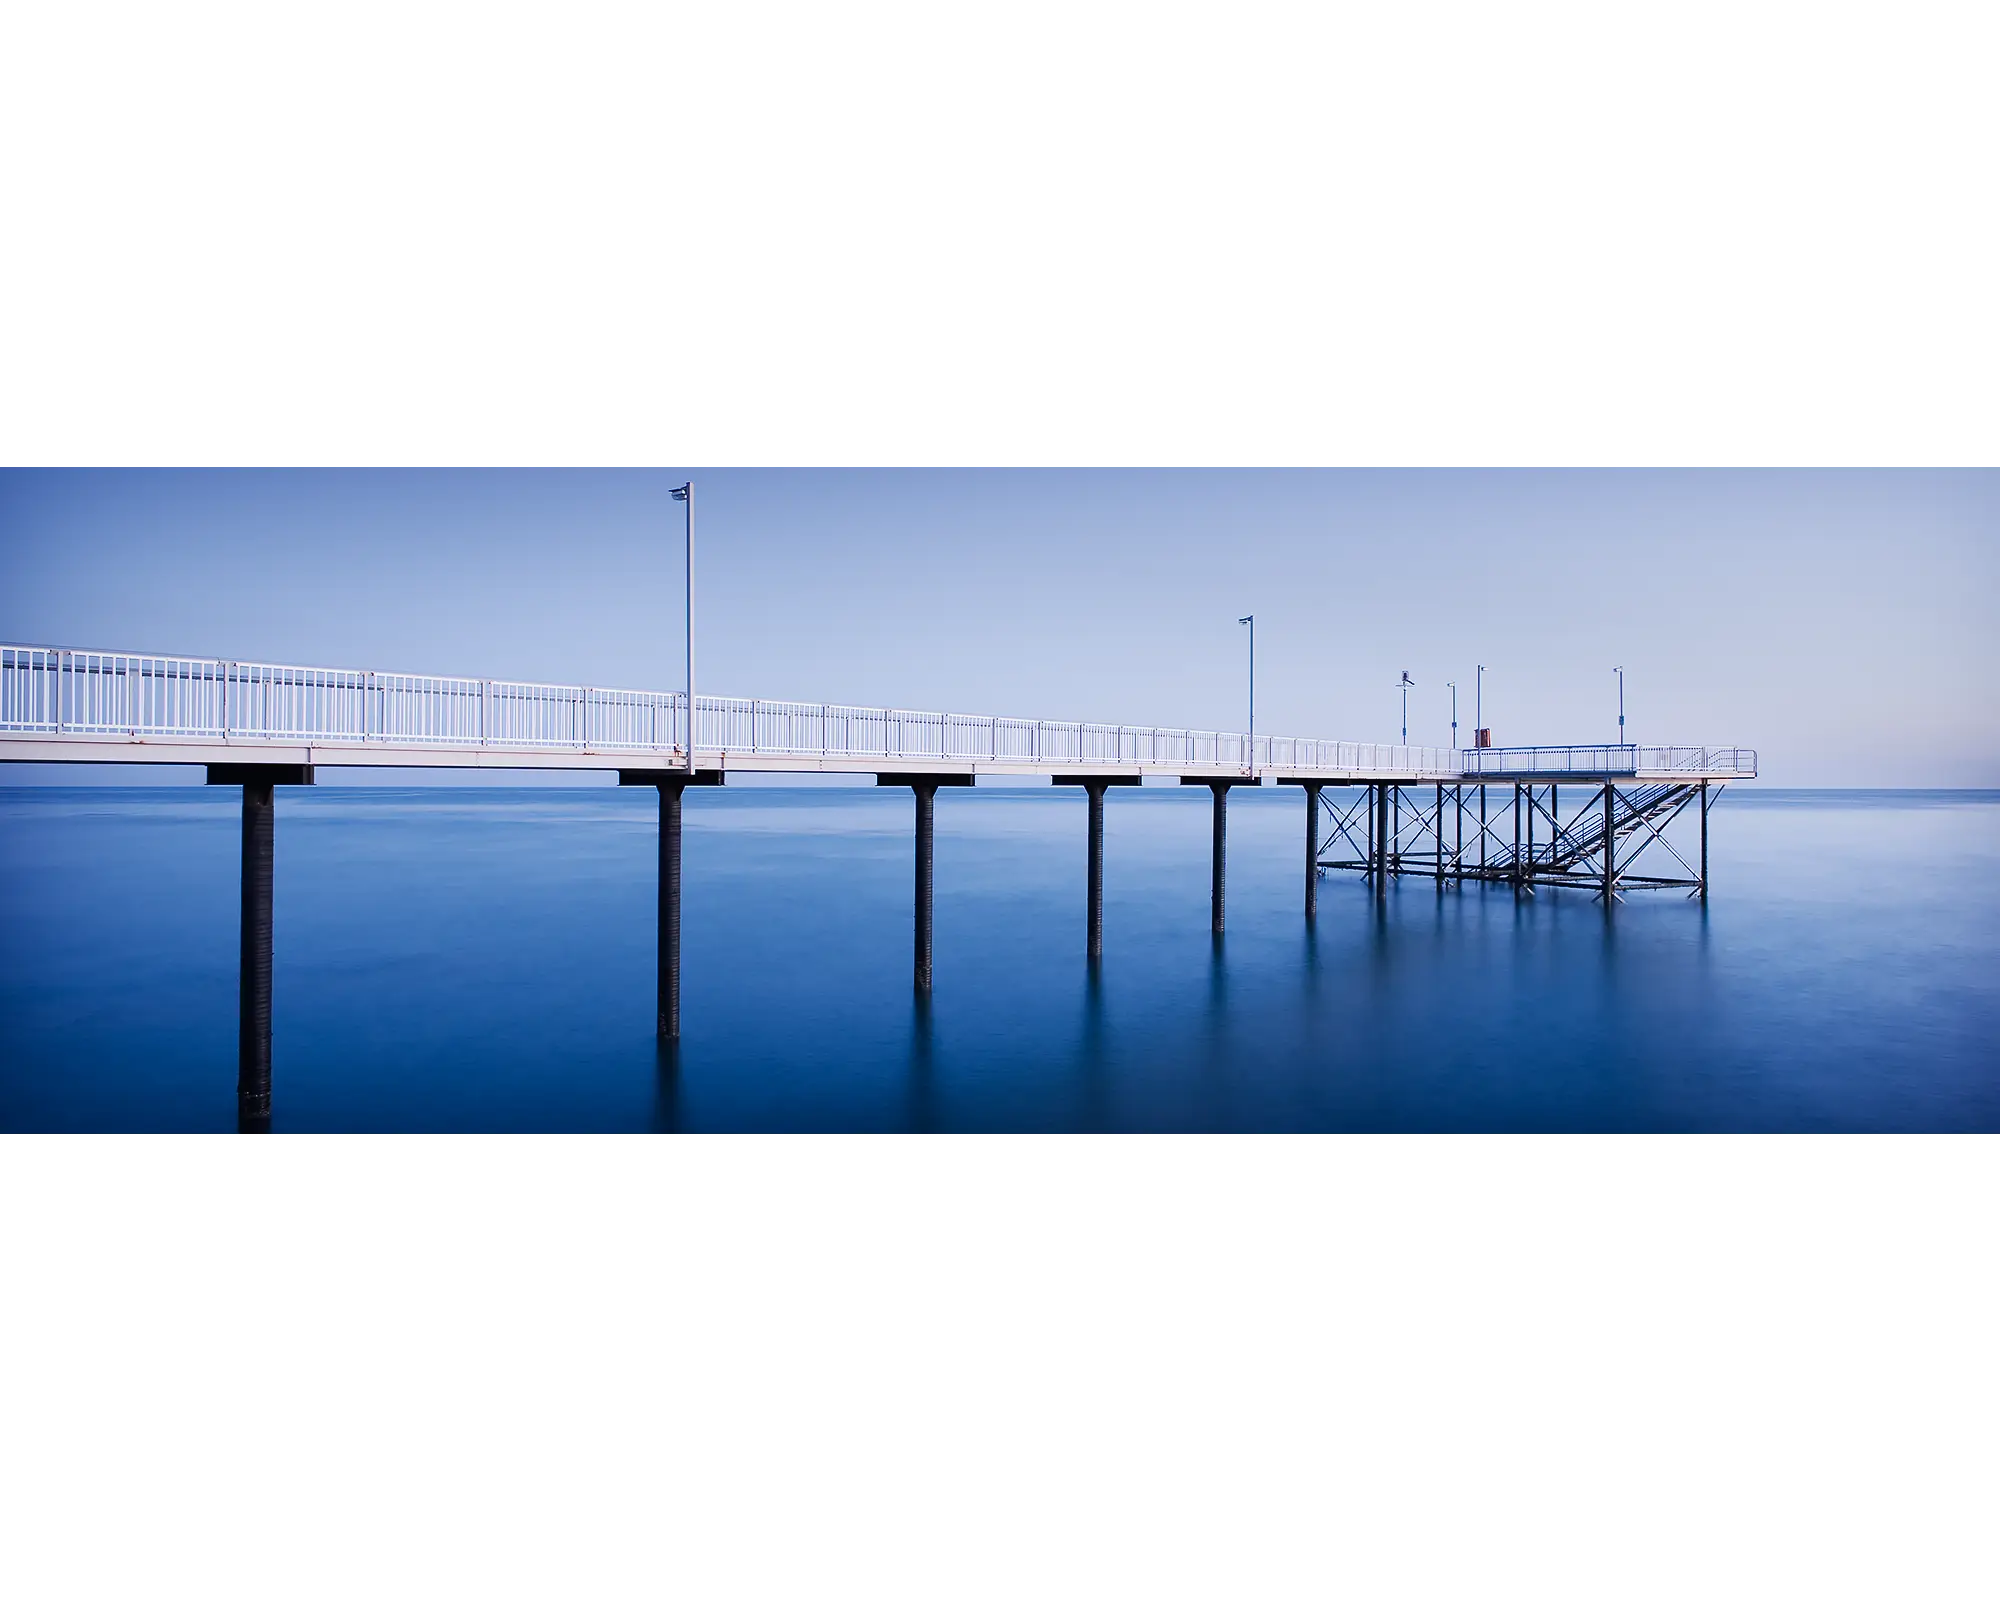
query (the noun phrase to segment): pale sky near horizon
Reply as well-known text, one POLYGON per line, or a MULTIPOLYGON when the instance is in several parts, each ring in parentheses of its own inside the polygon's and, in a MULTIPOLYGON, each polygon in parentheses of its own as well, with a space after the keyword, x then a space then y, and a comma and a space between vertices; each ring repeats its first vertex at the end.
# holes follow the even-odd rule
POLYGON ((1259 731, 1374 741, 1398 737, 1398 674, 1411 672, 1410 741, 1445 745, 1456 678, 1462 743, 1473 729, 1475 665, 1485 662, 1485 714, 1498 743, 1606 742, 1617 736, 1616 664, 1627 668, 1628 735, 1636 741, 1755 745, 1767 785, 1999 786, 2000 476, 1990 472, 814 471, 665 469, 625 471, 8 471, 0 474, 0 640, 633 687, 678 687, 682 677, 682 533, 671 485, 696 481, 696 686, 702 692, 1177 726, 1241 728, 1246 710, 1246 612, 1256 612, 1259 731))

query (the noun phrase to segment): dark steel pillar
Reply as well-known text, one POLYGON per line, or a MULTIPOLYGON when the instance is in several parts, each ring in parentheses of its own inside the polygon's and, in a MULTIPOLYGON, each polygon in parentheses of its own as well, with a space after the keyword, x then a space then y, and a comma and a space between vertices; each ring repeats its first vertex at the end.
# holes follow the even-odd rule
POLYGON ((1400 796, 1401 784, 1396 784, 1392 792, 1392 818, 1389 839, 1390 862, 1393 868, 1400 869, 1400 796))
POLYGON ((912 785, 916 802, 914 908, 915 935, 914 950, 914 987, 927 994, 932 988, 933 825, 936 784, 919 781, 912 785))
POLYGON ((1514 835, 1512 862, 1512 876, 1517 892, 1523 882, 1522 841, 1522 785, 1517 782, 1513 787, 1513 813, 1514 835))
POLYGON ((240 786, 242 790, 240 881, 239 1029, 238 1124, 240 1132, 264 1132, 269 1130, 272 1094, 272 966, 275 814, 274 791, 277 785, 311 785, 315 779, 311 765, 210 764, 205 771, 209 786, 240 786))
POLYGON ((663 783, 659 787, 660 818, 659 827, 658 916, 657 1037, 674 1041, 680 1037, 682 897, 682 785, 663 783))
POLYGON ((1704 781, 1701 786, 1698 801, 1700 808, 1700 897, 1704 902, 1708 897, 1709 867, 1709 838, 1708 819, 1709 785, 1704 781))
POLYGON ((1212 783, 1212 807, 1211 930, 1215 936, 1224 932, 1225 904, 1226 807, 1229 785, 1225 783, 1212 783))
POLYGON ((1533 872, 1535 851, 1534 838, 1534 786, 1531 782, 1527 787, 1528 808, 1526 814, 1526 867, 1529 874, 1533 872))
POLYGON ((1435 883, 1437 892, 1441 893, 1444 881, 1443 864, 1443 834, 1442 823, 1443 785, 1439 782, 1435 787, 1434 833, 1435 837, 1435 883))
POLYGON ((1316 917, 1318 872, 1317 867, 1318 841, 1318 816, 1321 800, 1322 785, 1308 782, 1304 787, 1307 809, 1305 877, 1305 916, 1309 919, 1316 917))
POLYGON ((1478 863, 1482 875, 1486 866, 1486 850, 1488 826, 1487 821, 1487 786, 1482 781, 1478 787, 1479 809, 1479 830, 1478 863))
POLYGON ((268 777, 243 781, 241 840, 241 911, 240 918, 238 1130, 268 1131, 271 1108, 272 975, 274 858, 274 786, 268 777))
POLYGON ((1374 841, 1375 845, 1375 886, 1378 899, 1385 898, 1389 853, 1388 833, 1390 804, 1387 783, 1376 784, 1374 841))
POLYGON ((1454 880, 1462 884, 1463 874, 1463 828, 1465 809, 1462 783, 1454 785, 1455 815, 1454 880))
POLYGON ((928 994, 932 986, 932 929, 933 821, 936 790, 942 786, 970 787, 973 781, 971 773, 877 773, 878 787, 910 787, 915 797, 914 928, 913 965, 914 989, 921 994, 928 994))
POLYGON ((1102 959, 1103 867, 1103 838, 1105 783, 1091 782, 1086 784, 1089 811, 1087 857, 1087 957, 1093 963, 1102 959))
POLYGON ((1613 901, 1615 885, 1614 785, 1608 780, 1605 785, 1603 806, 1604 852, 1602 894, 1605 905, 1608 909, 1613 901))
POLYGON ((1372 883, 1378 873, 1377 848, 1377 786, 1370 783, 1367 787, 1366 864, 1366 877, 1372 883))
POLYGON ((658 790, 660 808, 658 838, 657 913, 656 1038, 676 1042, 680 1035, 681 1008, 682 890, 682 826, 683 790, 689 786, 712 787, 721 785, 724 775, 721 771, 689 773, 683 770, 620 770, 617 781, 621 787, 650 787, 658 790))

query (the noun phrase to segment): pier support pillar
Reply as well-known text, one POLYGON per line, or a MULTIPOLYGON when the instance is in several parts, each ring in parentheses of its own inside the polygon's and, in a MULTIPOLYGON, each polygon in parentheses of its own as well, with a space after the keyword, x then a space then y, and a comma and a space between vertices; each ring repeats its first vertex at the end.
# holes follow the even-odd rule
POLYGON ((1705 780, 1701 785, 1697 799, 1700 809, 1700 879, 1699 896, 1705 902, 1708 897, 1709 869, 1709 832, 1708 821, 1709 799, 1709 785, 1705 780))
POLYGON ((877 773, 877 787, 911 787, 915 798, 915 850, 913 912, 913 987, 918 993, 928 994, 932 989, 933 966, 932 908, 933 902, 933 830, 935 793, 940 786, 970 787, 974 781, 970 773, 948 774, 877 773))
POLYGON ((268 1131, 271 1105, 271 989, 273 934, 274 845, 274 787, 269 781, 247 780, 242 785, 239 992, 239 1054, 238 1109, 239 1131, 268 1131))
POLYGON ((1517 895, 1523 883, 1522 828, 1523 786, 1517 782, 1513 787, 1513 811, 1514 839, 1511 866, 1511 874, 1517 895))
POLYGON ((1087 872, 1087 958, 1094 964, 1102 957, 1102 893, 1103 827, 1105 785, 1093 783, 1086 786, 1088 805, 1087 872))
POLYGON ((1455 829, 1454 862, 1454 881, 1462 886, 1464 873, 1463 862, 1463 829, 1465 810, 1462 784, 1454 785, 1455 829))
POLYGON ((1527 786, 1526 839, 1526 854, 1525 869, 1528 876, 1532 878, 1535 861, 1534 826, 1535 806, 1535 787, 1532 783, 1527 786))
POLYGON ((1375 786, 1374 867, 1375 891, 1378 899, 1385 899, 1390 849, 1388 835, 1390 814, 1389 785, 1379 782, 1375 786))
POLYGON ((619 771, 619 786, 654 787, 659 791, 657 946, 656 1035, 660 1040, 677 1041, 680 1035, 681 994, 682 792, 687 786, 721 786, 723 772, 650 771, 619 771))
POLYGON ((933 987, 933 840, 935 786, 920 782, 911 785, 915 801, 915 859, 913 915, 914 935, 914 988, 927 993, 933 987))
POLYGON ((1226 810, 1228 787, 1225 783, 1212 785, 1211 913, 1211 930, 1213 935, 1222 935, 1225 923, 1226 833, 1226 810))
POLYGON ((242 790, 240 891, 238 1131, 267 1132, 270 1126, 272 1045, 272 973, 275 819, 274 790, 280 784, 311 785, 314 771, 310 766, 212 765, 206 770, 209 785, 240 785, 242 790))
POLYGON ((1093 965, 1102 958, 1103 859, 1104 792, 1111 786, 1137 786, 1140 780, 1136 775, 1087 775, 1075 778, 1053 777, 1052 785, 1079 785, 1086 790, 1088 805, 1086 891, 1087 958, 1093 965))
POLYGON ((1278 781, 1281 785, 1302 787, 1306 796, 1305 866, 1306 870, 1304 907, 1307 920, 1316 918, 1317 900, 1319 836, 1318 829, 1322 790, 1326 785, 1322 780, 1281 777, 1278 781))
POLYGON ((1612 904, 1615 891, 1615 876, 1614 785, 1607 781, 1604 791, 1603 812, 1604 850, 1602 896, 1607 910, 1612 904))
POLYGON ((1212 792, 1211 898, 1211 933, 1219 937, 1224 932, 1225 916, 1226 841, 1226 808, 1228 791, 1233 787, 1257 783, 1256 779, 1247 777, 1233 778, 1194 777, 1183 775, 1180 781, 1184 786, 1205 784, 1212 792))
POLYGON ((1318 858, 1318 826, 1322 784, 1310 781, 1302 782, 1306 798, 1306 822, 1304 912, 1307 919, 1315 919, 1317 910, 1318 858))
POLYGON ((1434 830, 1435 834, 1435 886, 1438 893, 1442 894, 1444 882, 1443 857, 1444 853, 1442 821, 1443 817, 1443 786, 1441 782, 1435 786, 1434 830))

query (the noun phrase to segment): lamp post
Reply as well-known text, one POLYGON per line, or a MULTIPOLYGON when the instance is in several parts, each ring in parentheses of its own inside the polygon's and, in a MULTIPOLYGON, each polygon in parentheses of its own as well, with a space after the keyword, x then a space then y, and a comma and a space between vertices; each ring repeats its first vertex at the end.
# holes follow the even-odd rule
POLYGON ((1255 773, 1254 667, 1255 661, 1254 632, 1254 614, 1239 618, 1239 625, 1247 624, 1249 628, 1249 743, 1248 762, 1249 774, 1254 777, 1255 773))
POLYGON ((1624 669, 1620 665, 1613 668, 1618 678, 1619 696, 1619 714, 1618 718, 1619 736, 1618 742, 1621 747, 1626 743, 1625 731, 1626 723, 1624 704, 1624 669))
POLYGON ((1486 726, 1483 720, 1483 674, 1485 670, 1484 665, 1478 665, 1476 669, 1475 700, 1475 743, 1486 726))
POLYGON ((1403 670, 1399 685, 1402 695, 1402 745, 1407 747, 1407 704, 1408 688, 1416 686, 1407 670, 1403 670))
POLYGON ((1456 713, 1456 688, 1455 681, 1448 681, 1447 687, 1451 692, 1451 747, 1454 752, 1457 748, 1457 735, 1458 721, 1456 713))
POLYGON ((686 770, 691 775, 695 769, 695 730, 694 655, 692 628, 692 585, 693 497, 691 480, 672 491, 673 499, 685 503, 685 608, 687 741, 686 770))

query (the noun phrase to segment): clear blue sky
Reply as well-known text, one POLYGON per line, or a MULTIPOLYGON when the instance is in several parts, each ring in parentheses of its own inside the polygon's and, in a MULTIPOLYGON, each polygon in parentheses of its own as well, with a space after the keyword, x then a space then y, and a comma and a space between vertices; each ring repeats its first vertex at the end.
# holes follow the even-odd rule
POLYGON ((1469 741, 1475 663, 1486 662, 1486 713, 1500 743, 1606 741, 1616 734, 1615 664, 1626 666, 1629 727, 1636 740, 1756 745, 1768 780, 1791 784, 1999 785, 2000 474, 1900 472, 806 471, 0 472, 0 639, 623 686, 678 686, 682 639, 680 511, 666 492, 685 475, 697 482, 697 677, 705 692, 1205 727, 1243 725, 1246 612, 1257 613, 1259 729, 1353 739, 1396 738, 1399 672, 1412 672, 1411 741, 1446 743, 1452 677, 1469 741))

